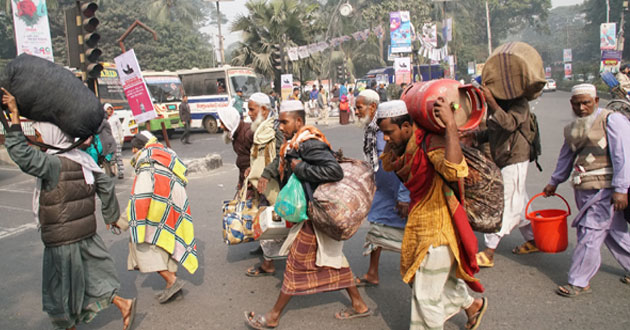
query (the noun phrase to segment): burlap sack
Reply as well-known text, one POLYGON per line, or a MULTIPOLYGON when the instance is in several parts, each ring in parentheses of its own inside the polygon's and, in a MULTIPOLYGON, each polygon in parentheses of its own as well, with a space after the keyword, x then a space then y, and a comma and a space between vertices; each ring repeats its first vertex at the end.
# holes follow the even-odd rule
POLYGON ((499 46, 488 59, 484 66, 482 74, 482 84, 488 87, 494 96, 499 99, 506 100, 514 99, 524 96, 530 101, 535 99, 540 96, 546 83, 544 68, 542 59, 537 51, 531 46, 522 42, 511 42, 506 44, 499 46))

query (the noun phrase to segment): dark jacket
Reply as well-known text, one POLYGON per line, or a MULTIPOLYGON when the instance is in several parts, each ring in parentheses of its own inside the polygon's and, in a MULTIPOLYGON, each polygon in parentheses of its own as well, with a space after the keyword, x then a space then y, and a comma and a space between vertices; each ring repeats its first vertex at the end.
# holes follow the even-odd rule
POLYGON ((186 123, 191 121, 191 115, 190 108, 188 102, 181 101, 179 108, 179 114, 180 120, 182 123, 186 123))
POLYGON ((381 88, 379 87, 377 91, 377 92, 379 95, 380 102, 386 102, 388 99, 387 94, 387 90, 385 88, 381 88))
POLYGON ((344 175, 343 170, 330 149, 325 143, 315 139, 311 139, 301 143, 297 151, 292 150, 287 153, 286 160, 286 164, 282 181, 281 186, 285 185, 292 173, 294 173, 298 179, 304 183, 308 182, 314 191, 320 183, 335 182, 342 180, 344 175), (292 159, 299 159, 302 161, 295 167, 295 171, 292 171, 290 166, 292 159))
POLYGON ((477 133, 477 142, 482 143, 489 142, 492 157, 494 161, 499 168, 529 160, 530 145, 524 135, 531 137, 532 133, 528 124, 530 114, 529 103, 525 97, 507 101, 498 100, 501 109, 497 110, 487 119, 487 129, 477 133))
POLYGON ((102 216, 106 224, 116 222, 120 215, 119 207, 115 192, 114 183, 110 177, 103 173, 93 173, 95 181, 94 185, 86 185, 80 165, 72 161, 60 156, 48 154, 33 148, 28 145, 19 125, 12 125, 7 134, 5 143, 8 152, 13 161, 26 173, 42 179, 42 187, 40 195, 40 207, 38 215, 41 227, 41 236, 45 245, 49 247, 74 243, 94 235, 96 231, 96 219, 94 215, 95 208, 94 193, 98 195, 101 201, 102 216))
POLYGON ((239 186, 243 182, 245 170, 250 167, 250 156, 251 148, 253 144, 253 139, 254 133, 251 129, 251 125, 248 123, 246 123, 241 120, 238 127, 234 133, 232 143, 233 149, 237 155, 236 165, 239 169, 239 186))

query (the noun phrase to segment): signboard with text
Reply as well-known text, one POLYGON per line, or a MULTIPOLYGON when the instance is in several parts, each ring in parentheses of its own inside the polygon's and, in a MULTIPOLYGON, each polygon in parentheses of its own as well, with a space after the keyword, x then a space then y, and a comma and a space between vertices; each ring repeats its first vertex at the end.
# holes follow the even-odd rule
POLYGON ((411 29, 410 16, 408 11, 400 11, 398 12, 390 12, 390 27, 391 49, 391 53, 408 53, 412 51, 411 42, 411 29))
POLYGON ((399 85, 403 83, 407 83, 407 84, 411 83, 411 59, 408 57, 398 58, 394 59, 395 78, 395 82, 399 85))
POLYGON ((572 62, 572 49, 568 48, 570 49, 564 49, 563 52, 563 62, 565 63, 572 62))
POLYGON ((565 78, 569 79, 572 78, 572 64, 570 63, 566 63, 565 62, 564 67, 565 78))
POLYGON ((52 44, 47 9, 45 0, 39 0, 17 1, 11 1, 15 34, 17 55, 24 53, 40 57, 48 60, 54 63, 52 44))
POLYGON ((283 100, 287 100, 292 93, 293 87, 293 79, 292 74, 282 74, 281 77, 281 99, 283 100))
POLYGON ((137 123, 142 123, 157 117, 146 83, 143 78, 141 72, 134 50, 132 49, 114 58, 114 60, 119 77, 125 94, 131 110, 137 123))
POLYGON ((600 25, 600 50, 614 50, 616 47, 616 23, 604 23, 600 25))

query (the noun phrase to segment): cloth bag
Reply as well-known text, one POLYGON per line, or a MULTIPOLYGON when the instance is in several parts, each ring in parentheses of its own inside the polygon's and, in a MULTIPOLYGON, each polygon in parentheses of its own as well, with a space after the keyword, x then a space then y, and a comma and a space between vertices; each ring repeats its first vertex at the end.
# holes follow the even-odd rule
POLYGON ((254 241, 254 236, 253 221, 258 212, 259 206, 259 198, 246 199, 248 182, 246 179, 241 189, 237 194, 234 199, 224 201, 222 210, 223 212, 223 236, 224 242, 228 245, 233 245, 247 242, 254 241))
POLYGON ((322 184, 313 192, 308 182, 306 187, 309 198, 308 214, 315 227, 334 239, 339 241, 351 238, 356 232, 369 213, 376 188, 372 167, 363 161, 343 157, 339 162, 345 175, 341 181, 322 184))
POLYGON ((274 210, 281 218, 294 223, 298 223, 308 219, 307 212, 307 203, 301 181, 293 173, 287 183, 280 191, 274 205, 274 210))
POLYGON ((547 82, 545 78, 545 73, 542 59, 536 49, 526 43, 520 42, 510 42, 498 47, 487 60, 484 66, 482 74, 482 84, 488 88, 496 98, 504 100, 515 99, 524 96, 530 101, 538 98, 547 82))

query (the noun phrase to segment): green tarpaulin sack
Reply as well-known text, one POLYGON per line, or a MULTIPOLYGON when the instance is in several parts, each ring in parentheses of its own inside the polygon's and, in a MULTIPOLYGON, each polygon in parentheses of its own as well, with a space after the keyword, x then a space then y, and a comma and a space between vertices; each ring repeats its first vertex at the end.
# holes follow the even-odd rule
POLYGON ((307 213, 307 203, 304 191, 300 180, 293 173, 287 183, 280 191, 276 200, 274 207, 275 212, 282 218, 293 223, 299 223, 308 218, 307 213))

